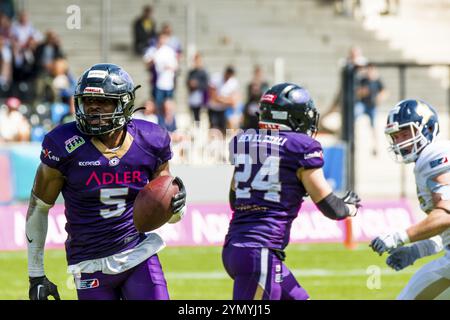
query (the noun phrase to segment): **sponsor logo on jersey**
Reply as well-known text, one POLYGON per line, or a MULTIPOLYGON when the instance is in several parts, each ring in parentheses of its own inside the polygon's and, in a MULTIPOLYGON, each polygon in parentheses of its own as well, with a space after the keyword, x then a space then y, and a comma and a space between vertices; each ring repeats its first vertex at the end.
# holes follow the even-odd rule
POLYGON ((275 99, 276 101, 277 95, 271 94, 266 94, 262 96, 261 101, 264 102, 274 103, 275 99))
POLYGON ((52 155, 52 151, 51 151, 48 149, 44 148, 43 150, 42 148, 42 151, 44 158, 52 160, 58 162, 60 161, 60 158, 54 155, 52 155))
POLYGON ((99 287, 99 280, 97 279, 88 279, 84 280, 80 280, 79 282, 79 286, 78 289, 88 289, 95 288, 99 287))
POLYGON ((88 72, 87 78, 99 78, 103 79, 107 77, 108 73, 107 71, 103 70, 92 70, 88 72))
POLYGON ((120 160, 118 157, 113 157, 115 158, 110 159, 109 164, 109 166, 117 166, 119 164, 120 160))
POLYGON ((83 93, 104 93, 103 89, 98 87, 86 87, 83 91, 83 93))
POLYGON ((70 153, 72 152, 85 143, 85 140, 81 137, 76 135, 71 138, 65 141, 65 149, 70 153))
POLYGON ((101 162, 98 160, 96 161, 80 161, 79 160, 78 165, 82 167, 97 166, 101 166, 101 162))
POLYGON ((304 158, 305 160, 313 158, 323 158, 323 151, 314 151, 316 152, 309 153, 304 155, 304 158))
POLYGON ((430 162, 430 167, 433 168, 434 168, 442 164, 447 163, 448 163, 448 159, 447 157, 443 157, 438 159, 437 159, 430 162))
POLYGON ((101 185, 120 184, 129 184, 133 183, 142 182, 143 178, 141 176, 142 172, 138 171, 130 171, 110 173, 111 172, 104 172, 98 173, 95 171, 93 171, 84 185, 89 186, 92 182, 99 186, 101 185))

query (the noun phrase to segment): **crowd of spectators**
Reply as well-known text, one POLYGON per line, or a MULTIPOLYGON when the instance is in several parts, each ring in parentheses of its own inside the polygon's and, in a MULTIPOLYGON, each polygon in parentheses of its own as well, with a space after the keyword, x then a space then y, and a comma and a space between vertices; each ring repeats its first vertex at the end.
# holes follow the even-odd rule
POLYGON ((0 121, 1 125, 0 134, 0 142, 41 141, 45 133, 62 121, 67 121, 69 115, 73 109, 73 95, 75 88, 76 80, 70 72, 68 64, 58 36, 53 30, 47 30, 43 33, 34 27, 26 11, 15 12, 13 1, 0 1, 0 121))
MULTIPOLYGON (((268 83, 264 79, 261 67, 255 66, 254 76, 246 91, 248 97, 242 97, 241 86, 237 78, 235 67, 231 65, 225 66, 223 72, 210 74, 205 67, 201 53, 197 52, 194 56, 186 75, 187 102, 190 110, 194 127, 199 127, 202 113, 207 114, 209 128, 224 134, 227 129, 233 129, 257 127, 257 103, 261 95, 268 87, 268 83)), ((149 75, 150 90, 146 107, 152 104, 152 108, 145 108, 145 113, 141 112, 137 117, 147 117, 151 114, 153 119, 157 119, 157 123, 172 132, 177 131, 176 116, 177 108, 175 94, 177 87, 177 78, 180 73, 180 63, 183 53, 183 49, 178 38, 173 32, 171 24, 164 21, 159 29, 154 17, 154 10, 150 5, 142 8, 142 14, 133 21, 134 38, 134 53, 141 56, 149 75)))

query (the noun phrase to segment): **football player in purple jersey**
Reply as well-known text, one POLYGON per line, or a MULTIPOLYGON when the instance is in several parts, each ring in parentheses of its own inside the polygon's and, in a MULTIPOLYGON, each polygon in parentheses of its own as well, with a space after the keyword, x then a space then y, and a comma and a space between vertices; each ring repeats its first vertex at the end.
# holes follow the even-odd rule
POLYGON ((303 289, 283 262, 285 258, 284 250, 289 241, 291 224, 297 216, 304 198, 309 195, 320 211, 328 218, 338 220, 357 215, 360 199, 354 192, 350 191, 342 198, 337 197, 325 179, 322 168, 324 163, 321 144, 315 139, 318 127, 319 113, 306 89, 291 83, 281 83, 270 88, 260 99, 260 110, 259 129, 243 131, 230 141, 230 159, 235 167, 230 190, 230 205, 234 212, 225 240, 222 256, 224 266, 230 277, 234 280, 233 299, 303 300, 309 298, 308 293, 303 289))
MULTIPOLYGON (((78 82, 75 94, 76 121, 59 126, 46 135, 42 144, 41 163, 37 171, 27 213, 26 234, 28 241, 28 268, 30 284, 29 297, 33 300, 47 300, 49 295, 59 300, 57 288, 44 274, 44 247, 47 230, 48 212, 61 192, 64 199, 68 238, 65 244, 69 272, 73 274, 79 299, 99 299, 104 300, 135 299, 144 300, 169 298, 166 281, 157 254, 166 244, 156 233, 138 233, 133 222, 133 202, 138 193, 150 180, 163 175, 170 175, 169 163, 172 156, 169 134, 159 126, 143 120, 132 119, 136 87, 126 71, 114 64, 96 64, 84 72, 78 82)), ((168 223, 175 223, 181 219, 185 210, 186 192, 182 181, 177 176, 176 181, 181 191, 172 198, 173 215, 168 223)))

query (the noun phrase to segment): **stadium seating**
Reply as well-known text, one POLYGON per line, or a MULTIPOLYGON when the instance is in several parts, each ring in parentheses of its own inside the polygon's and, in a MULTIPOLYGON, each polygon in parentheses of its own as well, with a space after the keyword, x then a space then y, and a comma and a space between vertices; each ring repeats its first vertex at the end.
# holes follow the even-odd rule
MULTIPOLYGON (((346 54, 351 44, 359 44, 368 58, 375 61, 397 61, 412 60, 432 62, 433 58, 442 61, 449 49, 448 41, 434 41, 432 46, 416 46, 418 37, 425 42, 427 33, 421 32, 414 25, 417 18, 428 17, 428 32, 443 34, 450 29, 448 14, 442 9, 449 2, 444 0, 433 1, 433 7, 425 0, 414 0, 404 12, 405 18, 394 23, 392 17, 379 18, 377 23, 364 22, 336 15, 333 6, 325 2, 309 0, 280 0, 276 1, 262 0, 239 1, 235 0, 200 0, 189 2, 195 20, 188 20, 186 2, 179 0, 152 1, 155 11, 155 18, 159 27, 163 21, 169 21, 173 26, 174 32, 182 41, 186 54, 187 43, 196 42, 196 48, 204 54, 206 65, 211 72, 221 71, 227 63, 233 63, 236 67, 240 81, 244 84, 250 79, 253 64, 259 63, 265 66, 269 79, 273 80, 273 60, 279 56, 285 59, 286 79, 301 83, 310 88, 319 105, 326 109, 331 102, 338 87, 339 62, 346 54), (431 23, 430 15, 442 12, 435 24, 431 23), (186 26, 195 32, 187 37, 186 26), (396 28, 406 22, 410 28, 396 28), (443 51, 439 56, 428 54, 443 51), (425 9, 429 14, 424 16, 425 9)), ((69 0, 26 1, 35 25, 41 29, 53 28, 61 35, 73 72, 77 75, 94 62, 102 61, 101 20, 102 1, 83 2, 81 8, 81 30, 65 28, 68 15, 65 10, 74 3, 69 0)), ((132 54, 131 44, 132 40, 131 23, 148 1, 137 0, 132 3, 118 1, 111 2, 110 34, 111 50, 108 56, 109 60, 122 65, 134 76, 136 82, 144 85, 141 96, 148 91, 147 80, 149 75, 143 70, 141 60, 132 54)), ((433 81, 426 72, 412 71, 410 78, 416 78, 410 89, 425 98, 432 96, 438 106, 447 103, 440 81, 433 81)), ((391 92, 398 93, 397 72, 388 69, 383 76, 391 92)), ((185 100, 184 80, 187 60, 184 54, 182 73, 179 78, 178 98, 181 103, 185 100)), ((392 94, 390 102, 397 99, 396 94, 392 94)))

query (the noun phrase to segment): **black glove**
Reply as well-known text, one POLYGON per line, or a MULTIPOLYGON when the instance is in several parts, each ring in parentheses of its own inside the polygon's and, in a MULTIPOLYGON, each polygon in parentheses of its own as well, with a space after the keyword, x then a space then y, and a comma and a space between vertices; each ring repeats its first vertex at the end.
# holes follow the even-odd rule
POLYGON ((184 185, 182 181, 179 177, 175 177, 174 181, 178 184, 179 190, 177 194, 172 197, 171 204, 172 210, 174 214, 178 213, 181 209, 182 210, 185 205, 186 201, 186 190, 184 185))
POLYGON ((352 211, 354 212, 350 212, 350 216, 353 217, 357 215, 358 210, 361 206, 360 202, 361 200, 357 194, 353 191, 347 191, 347 192, 342 199, 344 202, 344 203, 355 206, 355 210, 352 211))
POLYGON ((55 300, 60 300, 60 297, 57 288, 55 284, 48 280, 46 276, 40 277, 29 277, 30 284, 29 295, 29 300, 48 300, 48 296, 53 296, 55 300))

